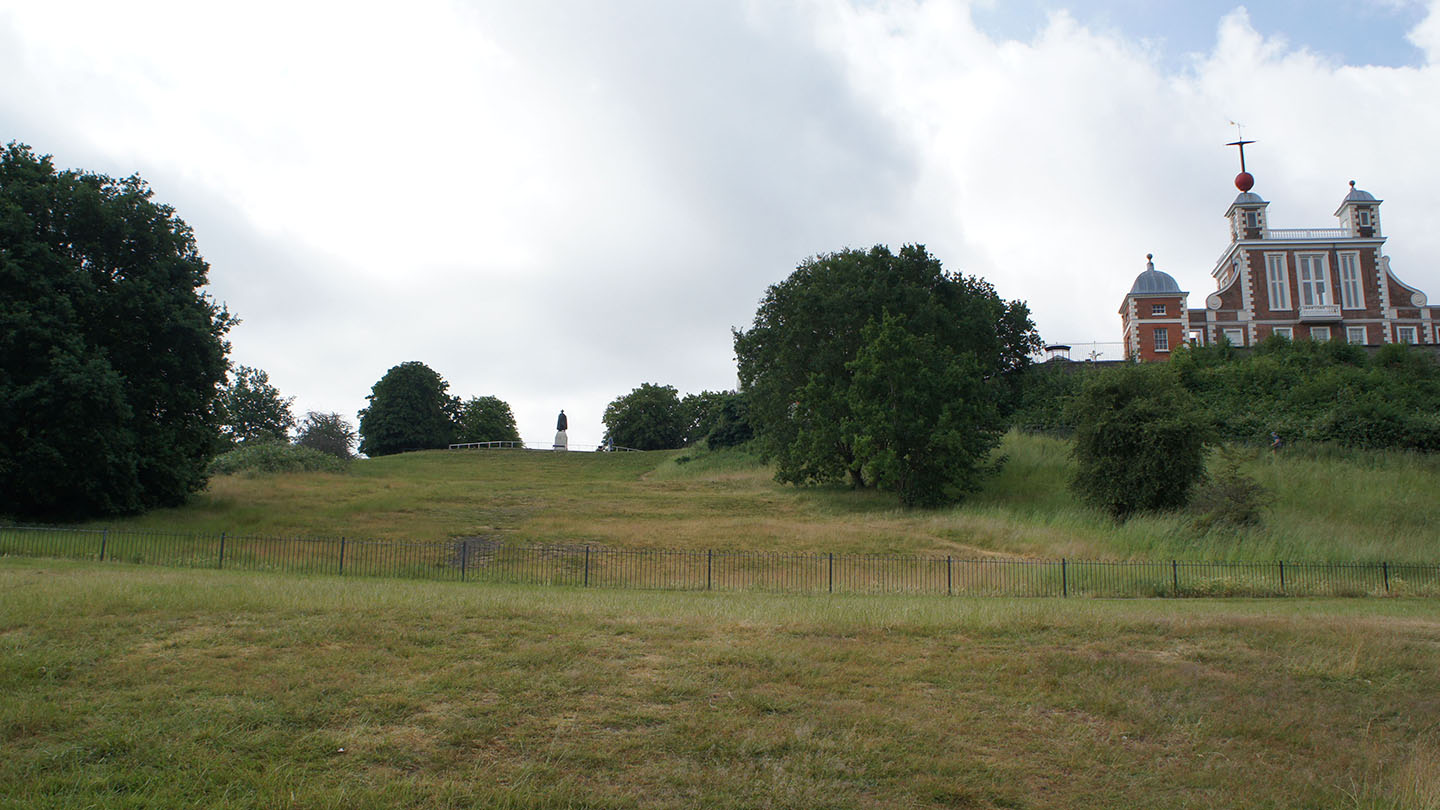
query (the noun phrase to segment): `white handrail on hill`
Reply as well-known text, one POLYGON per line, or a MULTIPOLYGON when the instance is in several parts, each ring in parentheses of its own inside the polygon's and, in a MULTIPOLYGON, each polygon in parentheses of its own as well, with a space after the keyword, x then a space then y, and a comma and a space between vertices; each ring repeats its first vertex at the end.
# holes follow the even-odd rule
MULTIPOLYGON (((447 446, 449 450, 465 449, 532 449, 550 452, 553 448, 544 447, 534 448, 529 446, 523 441, 489 441, 485 442, 454 443, 447 446)), ((583 452, 594 451, 614 451, 639 452, 636 448, 632 448, 615 445, 588 445, 570 444, 567 448, 583 452)))

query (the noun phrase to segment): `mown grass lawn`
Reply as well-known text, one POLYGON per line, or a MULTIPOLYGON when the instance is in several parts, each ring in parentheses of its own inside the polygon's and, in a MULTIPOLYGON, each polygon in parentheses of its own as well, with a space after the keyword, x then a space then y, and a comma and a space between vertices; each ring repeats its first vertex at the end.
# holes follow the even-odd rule
POLYGON ((1431 808, 1440 798, 1440 603, 1428 600, 1039 600, 783 596, 603 591, 362 580, 3 559, 0 576, 0 806, 45 808, 118 807, 588 807, 1431 808))
POLYGON ((1002 446, 1003 471, 957 507, 930 511, 899 509, 892 495, 833 487, 796 488, 775 483, 767 466, 737 452, 563 453, 520 451, 431 451, 356 462, 349 473, 219 477, 189 505, 105 524, 187 532, 428 540, 479 535, 523 543, 586 543, 618 547, 855 553, 909 553, 1087 559, 1159 559, 1435 562, 1440 544, 1440 458, 1394 453, 1289 449, 1279 457, 1256 451, 1243 467, 1276 496, 1265 526, 1258 529, 1199 532, 1187 513, 1143 516, 1120 525, 1077 501, 1066 485, 1072 471, 1068 441, 1011 433, 1002 446))

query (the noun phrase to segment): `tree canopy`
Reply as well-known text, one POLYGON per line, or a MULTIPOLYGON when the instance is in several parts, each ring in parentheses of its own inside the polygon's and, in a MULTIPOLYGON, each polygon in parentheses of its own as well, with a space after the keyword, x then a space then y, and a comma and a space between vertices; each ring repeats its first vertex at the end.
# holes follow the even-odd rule
POLYGON ((749 330, 734 332, 741 385, 749 406, 749 418, 765 455, 776 462, 777 479, 794 483, 848 480, 857 487, 877 485, 898 491, 906 503, 929 504, 953 498, 976 483, 989 451, 997 443, 1011 396, 1007 377, 1026 366, 1040 343, 1023 302, 1005 302, 984 279, 950 274, 921 245, 907 245, 896 254, 883 245, 864 251, 850 249, 806 259, 786 280, 768 288, 749 330))
POLYGON ((356 438, 356 432, 349 422, 337 413, 323 413, 308 411, 299 426, 295 442, 297 446, 315 450, 343 459, 350 459, 356 438))
POLYGON ((458 415, 455 442, 480 442, 503 441, 519 442, 520 438, 513 413, 508 403, 494 396, 471 397, 460 406, 458 415))
POLYGON ((360 452, 371 457, 422 449, 443 449, 453 441, 456 415, 459 408, 459 399, 447 394, 449 385, 440 375, 422 362, 411 361, 392 367, 372 388, 372 393, 366 397, 370 405, 359 412, 360 452))
POLYGON ((29 147, 11 142, 0 154, 0 513, 20 517, 81 518, 179 504, 206 482, 206 467, 218 442, 214 398, 226 371, 226 335, 235 320, 203 293, 209 267, 198 251, 192 231, 169 206, 153 202, 151 188, 136 175, 122 180, 80 171, 57 172, 49 157, 36 156, 29 147))
POLYGON ((628 393, 614 400, 605 409, 602 420, 606 428, 606 442, 633 449, 644 450, 674 449, 683 445, 686 423, 675 387, 645 383, 628 393))
POLYGON ((216 404, 222 436, 234 444, 261 441, 283 442, 288 441, 290 431, 297 422, 290 408, 295 398, 282 396, 277 388, 269 382, 268 374, 263 370, 240 365, 234 368, 229 381, 220 391, 216 404))

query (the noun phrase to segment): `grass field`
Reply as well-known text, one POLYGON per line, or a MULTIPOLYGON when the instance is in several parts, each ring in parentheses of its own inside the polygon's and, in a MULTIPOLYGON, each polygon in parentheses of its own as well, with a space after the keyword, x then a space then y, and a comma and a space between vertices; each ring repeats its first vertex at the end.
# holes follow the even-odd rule
POLYGON ((1440 535, 1440 458, 1401 454, 1289 449, 1280 458, 1258 453, 1243 467, 1276 495, 1266 526, 1258 530, 1197 532, 1190 514, 1140 517, 1118 527, 1104 515, 1077 502, 1066 486, 1071 468, 1067 441, 1011 433, 1000 450, 1007 459, 1001 473, 959 507, 932 511, 901 510, 890 495, 828 487, 798 489, 774 483, 769 470, 745 454, 695 451, 603 454, 511 451, 423 452, 355 462, 350 473, 219 477, 190 505, 109 524, 190 532, 427 540, 480 535, 525 543, 589 543, 618 547, 859 553, 882 552, 1087 559, 1176 559, 1434 562, 1440 535))
POLYGON ((1440 604, 1432 600, 1032 600, 679 594, 363 580, 0 559, 0 806, 35 808, 751 807, 842 808, 1440 808, 1440 604))

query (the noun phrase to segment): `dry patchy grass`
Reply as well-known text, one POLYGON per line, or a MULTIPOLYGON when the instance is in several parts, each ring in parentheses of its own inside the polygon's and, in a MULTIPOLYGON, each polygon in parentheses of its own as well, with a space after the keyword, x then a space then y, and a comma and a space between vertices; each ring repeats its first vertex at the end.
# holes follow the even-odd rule
POLYGON ((1440 788, 1440 755, 1433 718, 1440 709, 1440 608, 1430 601, 1103 601, 844 598, 608 592, 155 570, 0 560, 0 782, 4 803, 29 807, 920 807, 1102 808, 1107 807, 1433 807, 1440 788))

